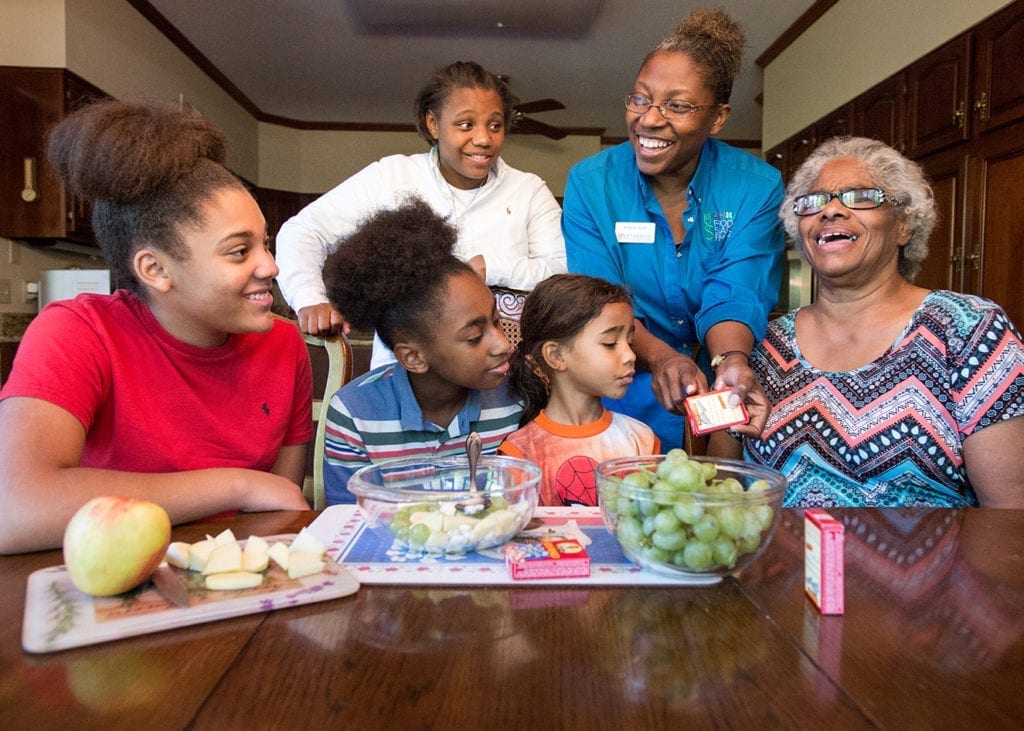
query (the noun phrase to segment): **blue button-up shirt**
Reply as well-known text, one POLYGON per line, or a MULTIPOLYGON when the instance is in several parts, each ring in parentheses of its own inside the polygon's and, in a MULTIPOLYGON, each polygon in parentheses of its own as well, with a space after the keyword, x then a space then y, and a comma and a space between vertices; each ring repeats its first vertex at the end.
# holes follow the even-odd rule
MULTIPOLYGON (((705 144, 696 170, 687 191, 687 208, 683 214, 685 237, 678 247, 648 178, 639 171, 629 141, 581 161, 570 170, 565 192, 562 223, 570 271, 597 276, 630 287, 636 315, 653 335, 689 356, 694 345, 703 341, 709 329, 719 322, 734 321, 746 324, 758 342, 765 333, 768 316, 778 299, 784 250, 784 235, 778 216, 784 190, 778 170, 753 156, 710 137, 705 144)), ((608 406, 649 422, 667 447, 680 443, 682 426, 680 418, 664 419, 670 416, 655 401, 648 376, 636 379, 625 400, 608 406)), ((706 352, 700 363, 708 371, 706 352)))

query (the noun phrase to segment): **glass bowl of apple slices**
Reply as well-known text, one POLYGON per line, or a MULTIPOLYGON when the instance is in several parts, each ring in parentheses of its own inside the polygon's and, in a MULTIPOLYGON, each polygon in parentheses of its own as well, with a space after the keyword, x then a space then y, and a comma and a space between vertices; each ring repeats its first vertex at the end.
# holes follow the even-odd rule
POLYGON ((474 485, 467 457, 418 457, 389 460, 362 467, 351 478, 347 487, 355 496, 369 530, 375 531, 381 540, 391 542, 392 551, 405 555, 426 554, 460 554, 501 545, 517 535, 530 520, 537 505, 541 469, 531 461, 504 456, 486 455, 479 458, 474 485))

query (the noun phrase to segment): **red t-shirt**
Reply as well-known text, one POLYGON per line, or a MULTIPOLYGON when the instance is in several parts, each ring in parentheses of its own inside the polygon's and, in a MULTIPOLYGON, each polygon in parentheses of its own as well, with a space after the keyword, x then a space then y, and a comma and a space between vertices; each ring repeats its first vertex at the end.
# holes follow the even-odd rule
POLYGON ((111 295, 81 294, 73 300, 51 303, 33 320, 19 346, 10 377, 0 393, 0 399, 23 395, 51 402, 75 416, 87 430, 81 466, 136 472, 172 472, 214 467, 236 467, 270 471, 282 446, 306 443, 313 437, 311 409, 312 383, 308 353, 297 328, 278 320, 269 333, 232 334, 222 347, 203 348, 184 343, 163 329, 144 302, 122 289, 111 295))

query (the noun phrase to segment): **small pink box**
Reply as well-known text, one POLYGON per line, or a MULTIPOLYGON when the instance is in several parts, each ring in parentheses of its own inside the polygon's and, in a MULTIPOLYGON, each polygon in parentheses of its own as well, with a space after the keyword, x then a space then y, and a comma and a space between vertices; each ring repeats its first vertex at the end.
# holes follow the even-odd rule
POLYGON ((822 614, 844 614, 844 525, 822 509, 807 509, 805 513, 805 590, 822 614))
POLYGON ((505 546, 504 553, 506 563, 510 576, 514 579, 565 578, 578 577, 588 577, 590 573, 590 559, 584 547, 575 539, 556 539, 537 542, 514 542, 505 546))

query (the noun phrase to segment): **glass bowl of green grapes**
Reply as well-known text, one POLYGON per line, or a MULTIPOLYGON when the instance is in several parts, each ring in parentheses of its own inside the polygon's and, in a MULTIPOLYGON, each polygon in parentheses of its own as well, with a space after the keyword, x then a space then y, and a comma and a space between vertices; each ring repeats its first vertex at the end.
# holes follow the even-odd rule
POLYGON ((632 561, 646 570, 694 583, 715 583, 747 566, 763 552, 774 534, 787 484, 785 476, 774 470, 737 460, 690 456, 680 448, 663 455, 621 458, 603 462, 596 469, 599 504, 606 527, 615 534, 624 553, 632 561))

